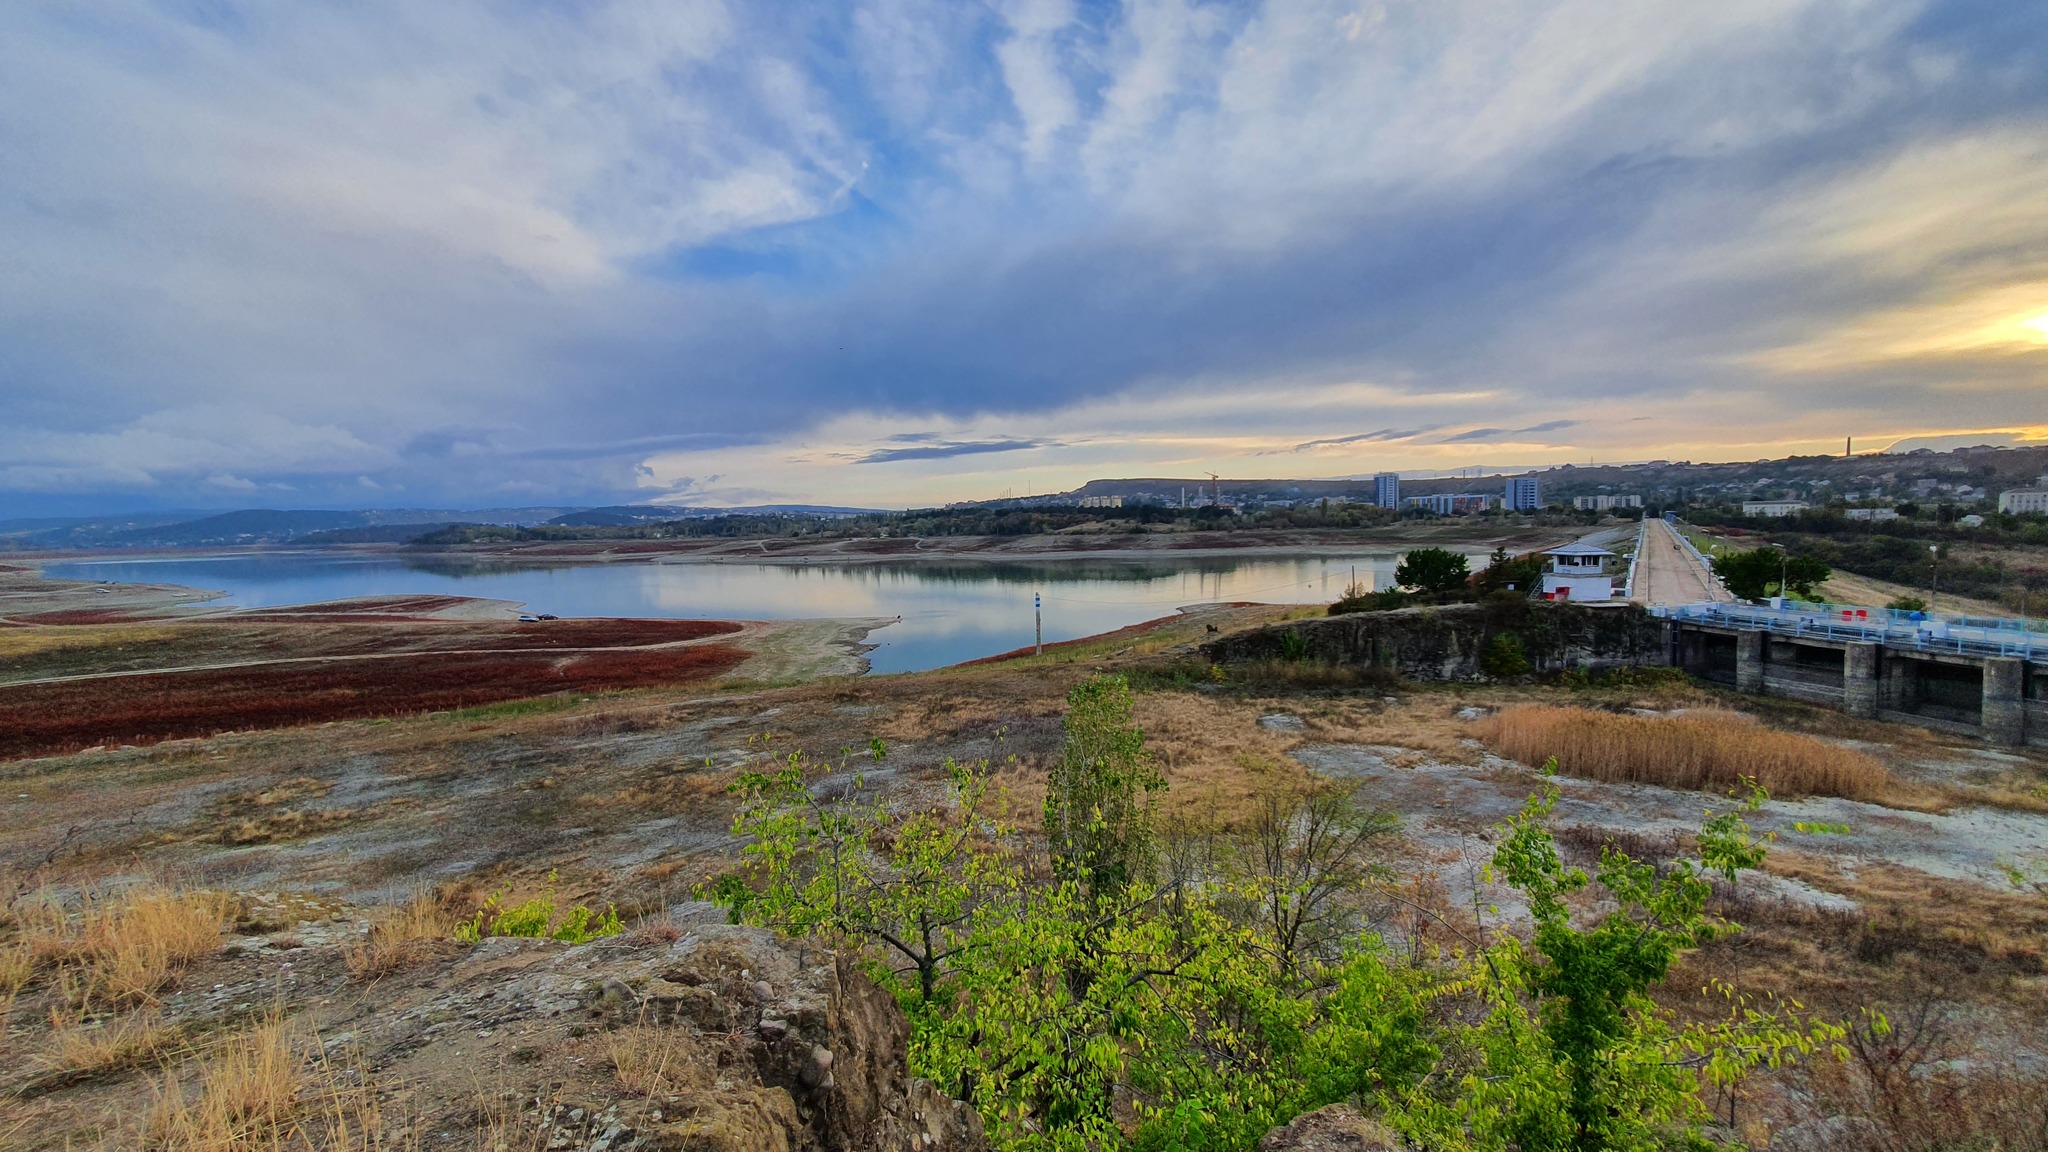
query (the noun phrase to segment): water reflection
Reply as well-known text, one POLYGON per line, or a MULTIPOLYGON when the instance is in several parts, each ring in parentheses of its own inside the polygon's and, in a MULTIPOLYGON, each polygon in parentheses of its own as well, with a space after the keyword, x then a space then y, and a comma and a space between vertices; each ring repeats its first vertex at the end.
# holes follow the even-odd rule
POLYGON ((379 555, 282 552, 225 556, 103 560, 50 566, 49 575, 70 579, 161 582, 225 590, 227 605, 269 607, 371 595, 449 594, 514 601, 530 611, 572 616, 763 619, 854 617, 902 618, 871 635, 873 667, 882 673, 930 668, 1022 647, 1033 641, 1033 593, 1043 595, 1047 642, 1095 634, 1171 613, 1183 605, 1224 601, 1307 603, 1333 601, 1353 579, 1372 589, 1390 585, 1395 554, 1325 557, 1086 559, 984 562, 959 560, 849 564, 777 564, 626 562, 583 564, 475 563, 379 555))

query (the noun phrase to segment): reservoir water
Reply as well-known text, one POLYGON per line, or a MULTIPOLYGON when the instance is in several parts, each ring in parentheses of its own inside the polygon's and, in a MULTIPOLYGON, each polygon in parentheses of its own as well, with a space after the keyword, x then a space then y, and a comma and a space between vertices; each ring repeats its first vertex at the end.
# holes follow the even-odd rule
POLYGON ((144 557, 50 565, 46 574, 59 579, 177 584, 226 593, 214 603, 255 609, 363 596, 442 594, 514 601, 530 612, 562 616, 757 619, 848 617, 902 618, 870 634, 872 668, 879 673, 922 670, 1013 650, 1033 642, 1033 594, 1043 597, 1046 642, 1077 638, 1172 614, 1179 607, 1211 602, 1326 603, 1339 597, 1353 578, 1368 588, 1387 588, 1399 556, 1391 553, 1283 558, 1163 558, 1127 561, 1059 559, 1046 561, 841 564, 762 564, 646 561, 548 565, 447 563, 444 559, 354 553, 285 551, 208 557, 144 557))

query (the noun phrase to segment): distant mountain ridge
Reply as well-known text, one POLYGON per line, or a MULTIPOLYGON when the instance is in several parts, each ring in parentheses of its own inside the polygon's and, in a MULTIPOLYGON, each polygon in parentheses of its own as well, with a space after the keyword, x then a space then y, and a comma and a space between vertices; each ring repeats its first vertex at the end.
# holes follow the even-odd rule
MULTIPOLYGON (((2048 445, 1983 446, 1941 452, 1928 449, 1847 456, 1810 456, 1722 463, 1661 460, 1613 465, 1563 465, 1462 476, 1403 477, 1401 496, 1466 492, 1500 495, 1509 475, 1536 475, 1545 503, 1568 503, 1574 496, 1633 495, 1654 506, 1727 503, 1750 499, 1785 499, 1877 505, 1914 500, 1990 508, 1999 491, 2033 486, 2048 470, 2048 445)), ((87 517, 46 517, 0 520, 0 550, 28 551, 85 548, 186 548, 242 545, 399 543, 456 526, 631 528, 668 522, 747 516, 828 519, 895 515, 888 510, 812 504, 768 504, 726 508, 658 505, 558 506, 469 510, 417 509, 321 510, 247 509, 223 513, 157 512, 87 517)), ((1214 501, 1216 484, 1203 476, 1096 479, 1070 491, 955 503, 949 507, 999 510, 1070 507, 1090 498, 1121 497, 1126 504, 1203 506, 1214 501)), ((1374 482, 1362 476, 1318 479, 1220 479, 1224 503, 1252 508, 1310 505, 1324 500, 1370 503, 1374 482)))
POLYGON ((181 548, 287 544, 324 545, 398 543, 456 525, 613 527, 725 516, 776 515, 833 518, 887 513, 883 510, 804 504, 779 504, 723 508, 632 505, 581 508, 559 506, 470 510, 414 509, 321 510, 315 509, 247 509, 221 513, 152 514, 127 516, 26 518, 0 521, 0 549, 29 550, 88 548, 181 548))

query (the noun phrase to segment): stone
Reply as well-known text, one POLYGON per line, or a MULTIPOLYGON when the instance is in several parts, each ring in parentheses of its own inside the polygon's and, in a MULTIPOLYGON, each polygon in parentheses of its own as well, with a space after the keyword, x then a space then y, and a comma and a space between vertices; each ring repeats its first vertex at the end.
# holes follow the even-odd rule
POLYGON ((1351 1105, 1339 1103, 1297 1117, 1292 1121, 1267 1133, 1258 1143, 1259 1152, 1401 1152, 1406 1146, 1399 1136, 1383 1125, 1366 1117, 1351 1105))

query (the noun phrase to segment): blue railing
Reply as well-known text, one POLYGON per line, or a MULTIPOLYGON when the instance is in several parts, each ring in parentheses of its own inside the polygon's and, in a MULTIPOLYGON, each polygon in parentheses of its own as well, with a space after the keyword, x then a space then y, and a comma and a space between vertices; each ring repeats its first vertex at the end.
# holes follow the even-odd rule
POLYGON ((1780 606, 1704 603, 1651 609, 1659 617, 1762 631, 1794 637, 1842 641, 1879 642, 1889 647, 1972 656, 2009 656, 2048 664, 2048 637, 2017 626, 1978 626, 1974 618, 1946 619, 1892 610, 1803 603, 1780 606))

